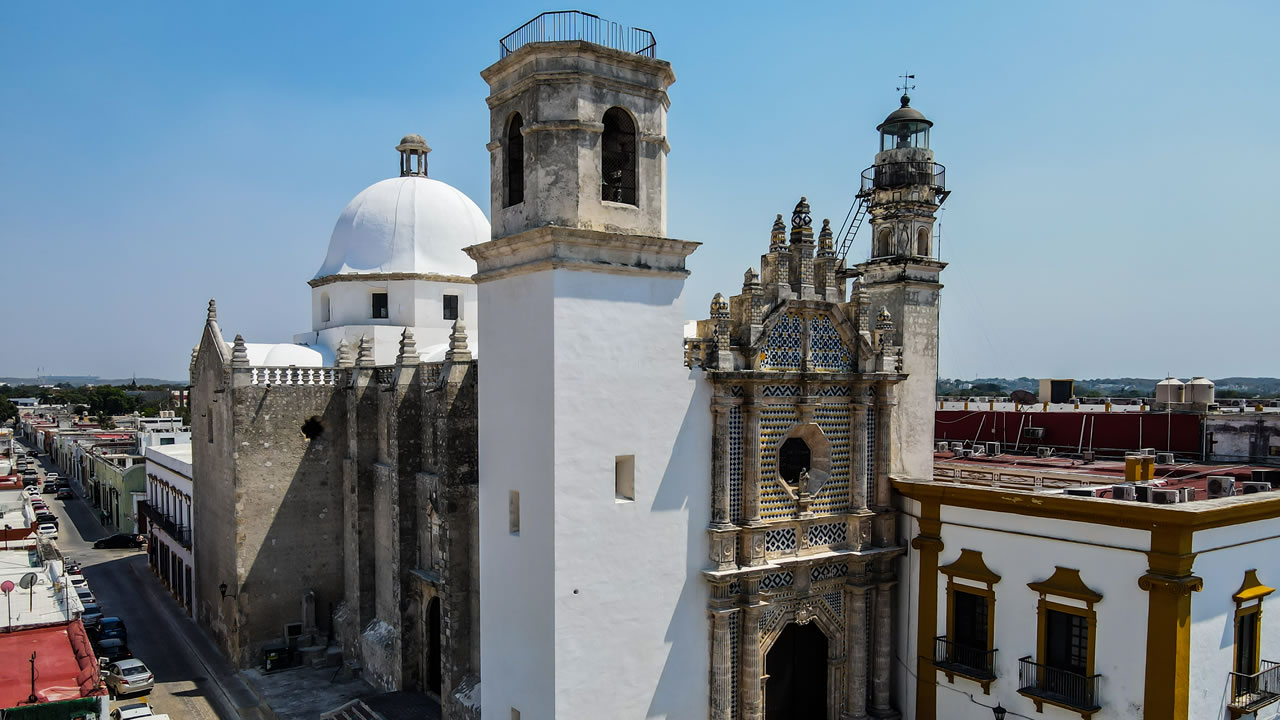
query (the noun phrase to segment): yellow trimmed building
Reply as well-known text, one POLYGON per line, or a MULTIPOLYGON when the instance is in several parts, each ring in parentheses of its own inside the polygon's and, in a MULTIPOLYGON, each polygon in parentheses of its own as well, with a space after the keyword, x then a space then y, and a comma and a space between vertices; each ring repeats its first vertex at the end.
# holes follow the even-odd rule
POLYGON ((1067 495, 1063 490, 1020 489, 949 481, 896 480, 910 549, 902 561, 904 623, 898 628, 905 668, 899 688, 904 717, 920 720, 989 720, 1005 709, 1008 717, 1176 720, 1247 717, 1272 718, 1280 706, 1280 632, 1280 620, 1268 621, 1264 606, 1280 576, 1280 491, 1166 504, 1067 495))

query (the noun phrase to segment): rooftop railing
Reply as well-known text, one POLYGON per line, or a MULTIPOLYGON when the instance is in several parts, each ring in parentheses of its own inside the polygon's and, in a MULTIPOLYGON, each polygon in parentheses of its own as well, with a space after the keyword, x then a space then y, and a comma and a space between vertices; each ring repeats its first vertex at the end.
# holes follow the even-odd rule
POLYGON ((1261 671, 1251 674, 1231 672, 1232 688, 1232 700, 1229 707, 1241 713, 1251 713, 1273 702, 1280 699, 1280 663, 1263 659, 1261 671))
POLYGON ((574 10, 544 12, 507 35, 500 40, 500 58, 504 58, 529 43, 544 42, 572 41, 576 40, 589 42, 610 48, 654 58, 656 51, 656 40, 652 32, 639 28, 626 27, 603 19, 593 14, 574 10))
POLYGON ((945 190, 945 167, 941 164, 924 161, 915 161, 911 162, 898 162, 878 164, 864 170, 861 176, 861 191, 867 192, 880 188, 890 188, 917 185, 927 186, 940 191, 945 190))

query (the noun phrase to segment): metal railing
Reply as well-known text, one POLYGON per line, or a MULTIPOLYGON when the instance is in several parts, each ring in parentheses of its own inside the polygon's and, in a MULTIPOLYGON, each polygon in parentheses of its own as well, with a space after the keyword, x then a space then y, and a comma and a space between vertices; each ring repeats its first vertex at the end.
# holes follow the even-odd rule
POLYGON ((966 646, 952 641, 945 636, 935 637, 935 648, 934 665, 941 669, 980 679, 994 679, 994 656, 997 650, 988 650, 966 646))
POLYGON ((1249 674, 1230 672, 1232 683, 1232 693, 1231 708, 1245 712, 1252 712, 1280 698, 1280 662, 1262 660, 1262 667, 1258 673, 1249 674))
POLYGON ((1080 710, 1096 710, 1100 708, 1098 701, 1098 686, 1101 675, 1084 675, 1070 671, 1037 663, 1028 656, 1019 660, 1019 692, 1037 697, 1057 704, 1080 710))
POLYGON ((544 12, 510 33, 500 40, 500 58, 504 58, 528 43, 568 41, 580 40, 652 58, 656 56, 656 40, 652 32, 641 28, 626 27, 603 19, 593 14, 575 10, 544 12))
POLYGON ((915 185, 929 186, 937 190, 945 190, 945 167, 937 163, 922 161, 878 164, 864 170, 861 176, 861 191, 867 192, 880 188, 888 188, 915 185))
POLYGON ((191 530, 190 526, 176 523, 171 517, 166 515, 148 501, 138 501, 139 509, 152 525, 159 528, 172 538, 189 550, 191 547, 191 530))

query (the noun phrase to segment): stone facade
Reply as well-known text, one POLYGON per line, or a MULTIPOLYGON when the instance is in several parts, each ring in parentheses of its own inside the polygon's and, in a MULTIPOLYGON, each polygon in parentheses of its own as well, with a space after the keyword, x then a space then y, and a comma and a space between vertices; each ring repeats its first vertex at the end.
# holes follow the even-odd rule
POLYGON ((343 345, 335 368, 250 367, 239 336, 232 345, 224 341, 212 302, 204 336, 192 362, 197 576, 196 616, 238 667, 259 665, 263 648, 295 636, 302 660, 324 659, 326 647, 341 646, 343 657, 376 686, 388 690, 418 690, 440 696, 449 718, 468 717, 472 711, 452 698, 454 688, 474 686, 479 664, 474 634, 475 599, 475 365, 466 346, 465 328, 458 322, 444 363, 424 363, 416 352, 411 330, 403 332, 397 365, 375 367, 368 340, 356 356, 343 345))

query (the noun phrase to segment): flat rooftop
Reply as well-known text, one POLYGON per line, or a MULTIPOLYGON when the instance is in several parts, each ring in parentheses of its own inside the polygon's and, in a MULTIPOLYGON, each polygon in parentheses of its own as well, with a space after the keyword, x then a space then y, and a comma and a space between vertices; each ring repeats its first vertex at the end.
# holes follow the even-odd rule
POLYGON ((0 622, 11 623, 8 627, 17 628, 47 625, 63 625, 76 619, 83 610, 83 606, 77 594, 67 584, 56 582, 54 578, 61 575, 61 561, 55 561, 42 565, 34 560, 34 552, 24 549, 11 549, 7 551, 0 550, 0 583, 7 580, 13 582, 15 586, 8 603, 0 603, 0 622), (21 579, 28 574, 34 574, 37 582, 29 589, 20 588, 21 579))
POLYGON ((26 703, 31 692, 31 667, 29 660, 35 652, 36 692, 37 699, 42 702, 64 701, 105 694, 105 687, 99 687, 96 662, 93 651, 82 624, 78 621, 58 626, 38 628, 0 634, 0 657, 5 659, 0 665, 0 708, 10 708, 26 703))

